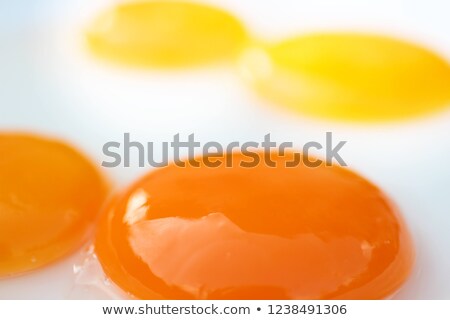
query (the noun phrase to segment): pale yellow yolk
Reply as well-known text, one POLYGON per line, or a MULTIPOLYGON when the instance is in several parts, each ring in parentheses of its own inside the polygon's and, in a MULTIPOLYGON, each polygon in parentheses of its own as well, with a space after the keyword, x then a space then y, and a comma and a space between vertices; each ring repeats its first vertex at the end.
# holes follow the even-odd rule
POLYGON ((231 58, 237 54, 247 37, 244 28, 238 20, 223 10, 204 5, 184 2, 160 1, 146 2, 122 4, 104 12, 98 16, 87 31, 87 39, 90 49, 100 57, 131 65, 159 67, 186 66, 213 62, 231 58))
POLYGON ((296 37, 276 44, 251 48, 243 54, 241 67, 244 75, 256 89, 258 93, 278 105, 287 107, 301 113, 319 117, 346 120, 378 121, 410 117, 432 112, 450 105, 450 65, 434 53, 413 44, 390 38, 372 35, 336 33, 337 34, 314 34, 296 37))

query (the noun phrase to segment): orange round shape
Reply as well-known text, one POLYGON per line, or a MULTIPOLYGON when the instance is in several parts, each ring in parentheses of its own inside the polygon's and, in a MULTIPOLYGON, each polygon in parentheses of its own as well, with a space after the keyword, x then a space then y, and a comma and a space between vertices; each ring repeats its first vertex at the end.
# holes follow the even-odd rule
POLYGON ((104 181, 92 164, 75 150, 63 143, 28 135, 0 133, 0 223, 0 277, 12 275, 28 271, 47 264, 75 249, 84 240, 105 199, 107 189, 104 181))
MULTIPOLYGON (((228 154, 232 166, 227 166, 225 156, 215 158, 214 167, 206 166, 206 158, 197 158, 201 165, 197 167, 190 163, 183 167, 172 165, 152 172, 115 197, 101 221, 96 240, 96 252, 106 274, 119 286, 134 297, 148 299, 373 299, 386 297, 395 292, 406 279, 412 266, 413 250, 407 230, 393 205, 377 187, 350 171, 338 166, 321 166, 313 168, 301 163, 294 167, 286 167, 286 160, 292 160, 292 153, 284 156, 274 153, 270 155, 276 166, 271 168, 262 161, 251 167, 238 166, 242 161, 249 162, 248 155, 228 154)), ((262 160, 263 153, 257 153, 262 160)))

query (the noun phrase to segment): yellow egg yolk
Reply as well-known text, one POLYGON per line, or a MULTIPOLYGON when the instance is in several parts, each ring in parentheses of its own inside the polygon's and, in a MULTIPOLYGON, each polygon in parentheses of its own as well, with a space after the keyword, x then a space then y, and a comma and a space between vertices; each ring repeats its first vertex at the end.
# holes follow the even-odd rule
POLYGON ((248 161, 246 154, 234 153, 215 158, 222 162, 212 167, 201 157, 199 168, 185 161, 185 167, 171 165, 151 172, 112 200, 101 220, 95 243, 96 252, 106 274, 126 292, 137 298, 148 299, 373 299, 384 298, 395 292, 405 280, 410 272, 413 259, 413 250, 408 231, 394 206, 378 188, 354 173, 341 167, 323 165, 313 169, 305 164, 286 168, 286 161, 291 155, 269 154, 276 167, 267 166, 263 162, 251 167, 238 166, 241 161, 248 161), (227 164, 227 157, 231 157, 233 166, 227 164))
POLYGON ((413 44, 382 36, 345 33, 325 33, 300 36, 277 43, 249 49, 242 55, 241 63, 243 76, 254 86, 258 93, 276 104, 304 114, 330 119, 368 121, 381 121, 411 117, 428 113, 450 106, 450 65, 440 57, 432 52, 413 44))
POLYGON ((0 151, 2 155, 0 161, 0 277, 18 274, 47 264, 72 251, 84 241, 93 224, 106 197, 107 189, 105 182, 96 169, 86 158, 70 147, 60 142, 22 134, 0 133, 0 151))
POLYGON ((233 58, 241 48, 247 37, 244 28, 238 20, 223 10, 205 5, 186 2, 170 1, 154 1, 150 2, 124 3, 104 12, 96 18, 87 31, 87 39, 90 49, 100 57, 131 65, 161 67, 168 67, 187 66, 213 62, 233 58))

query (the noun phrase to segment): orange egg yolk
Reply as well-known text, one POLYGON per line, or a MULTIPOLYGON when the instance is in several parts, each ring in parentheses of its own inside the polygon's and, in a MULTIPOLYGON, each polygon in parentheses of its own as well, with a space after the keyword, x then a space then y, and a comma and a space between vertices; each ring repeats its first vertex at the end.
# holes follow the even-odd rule
POLYGON ((214 159, 221 161, 216 167, 206 166, 205 158, 197 158, 201 165, 197 167, 186 162, 184 167, 172 165, 151 172, 115 198, 110 204, 101 221, 95 244, 98 257, 107 275, 126 292, 137 298, 150 299, 371 299, 384 298, 395 292, 406 279, 412 266, 413 251, 408 232, 396 209, 379 189, 353 172, 338 166, 321 166, 314 168, 303 165, 286 167, 286 160, 293 155, 269 154, 276 167, 267 166, 262 162, 250 168, 237 165, 242 161, 249 161, 243 154, 234 153, 214 159), (232 161, 232 166, 226 165, 226 157, 232 161))
POLYGON ((213 62, 233 58, 241 48, 247 37, 244 28, 239 21, 228 13, 220 9, 201 4, 178 1, 153 1, 149 2, 124 3, 105 11, 97 17, 89 27, 86 34, 89 47, 92 52, 103 58, 130 65, 158 67, 187 66, 213 62))
POLYGON ((353 121, 386 121, 418 116, 445 108, 450 105, 450 64, 434 53, 411 43, 382 36, 346 33, 320 33, 295 37, 276 43, 249 48, 243 55, 241 60, 242 74, 256 90, 259 94, 275 104, 300 113, 317 117, 353 121))
POLYGON ((107 191, 106 184, 95 167, 83 156, 72 148, 60 142, 22 134, 1 133, 0 138, 0 206, 0 277, 18 274, 47 264, 72 251, 84 241, 105 199, 107 191))

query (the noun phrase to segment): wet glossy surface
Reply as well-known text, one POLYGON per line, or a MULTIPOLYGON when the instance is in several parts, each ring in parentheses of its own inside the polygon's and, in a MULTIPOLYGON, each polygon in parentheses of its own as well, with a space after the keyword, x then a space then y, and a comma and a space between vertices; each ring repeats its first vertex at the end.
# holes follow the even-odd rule
POLYGON ((208 168, 203 165, 198 168, 188 164, 186 168, 171 166, 153 171, 116 197, 111 203, 101 221, 95 244, 98 257, 107 275, 125 291, 138 298, 153 299, 332 299, 361 299, 384 298, 396 291, 410 273, 413 257, 413 250, 407 230, 392 204, 376 187, 352 172, 336 166, 312 168, 302 165, 292 168, 283 167, 287 159, 275 154, 270 155, 277 167, 271 168, 261 163, 255 167, 247 168, 236 166, 239 161, 250 159, 236 153, 232 159, 235 165, 228 169, 223 163, 215 168, 208 168))
POLYGON ((86 32, 88 44, 91 50, 100 57, 131 65, 161 67, 188 66, 212 62, 232 58, 240 49, 246 39, 246 33, 241 23, 228 13, 220 9, 205 5, 186 2, 170 1, 153 1, 149 2, 143 2, 120 4, 100 14, 86 32))
POLYGON ((412 117, 432 112, 450 106, 450 65, 440 57, 424 48, 397 39, 373 35, 337 33, 297 36, 275 44, 250 49, 243 55, 242 64, 243 74, 261 95, 269 99, 277 105, 286 107, 298 112, 319 117, 346 120, 380 121, 412 117))
POLYGON ((65 144, 44 138, 18 134, 8 134, 2 133, 0 139, 0 278, 25 272, 47 264, 76 249, 86 238, 88 232, 92 230, 92 225, 105 199, 107 190, 105 182, 90 162, 76 151, 65 144))

